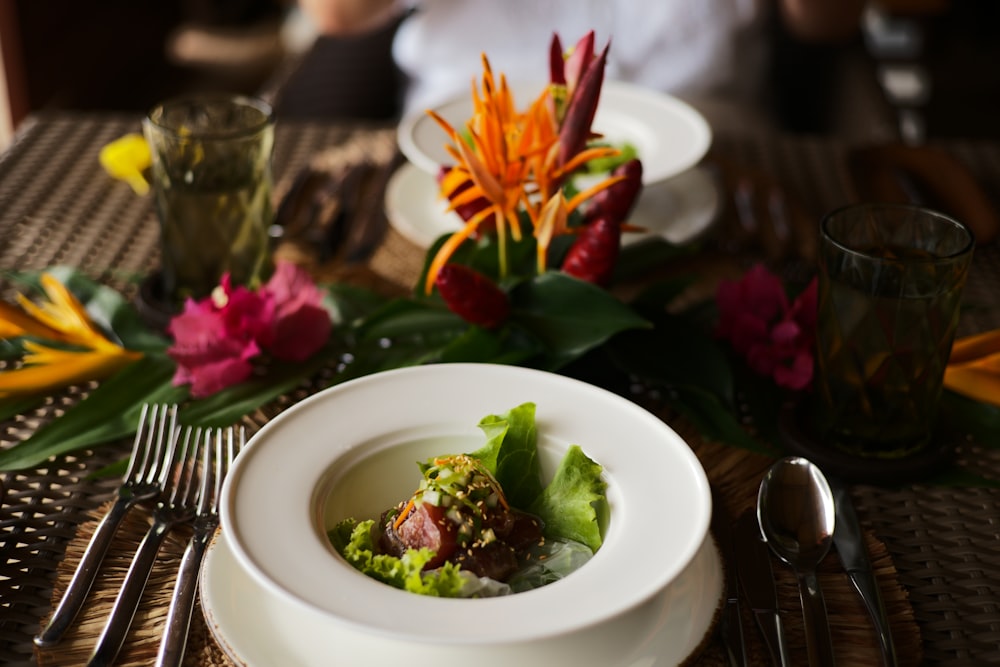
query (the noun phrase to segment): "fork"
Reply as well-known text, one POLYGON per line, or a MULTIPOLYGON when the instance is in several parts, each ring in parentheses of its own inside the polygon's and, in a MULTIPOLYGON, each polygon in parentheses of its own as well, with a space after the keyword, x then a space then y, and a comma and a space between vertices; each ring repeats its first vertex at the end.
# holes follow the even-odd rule
POLYGON ((115 501, 98 525, 59 604, 45 628, 34 639, 34 644, 41 648, 51 647, 59 642, 78 614, 95 580, 100 566, 122 521, 132 507, 138 503, 153 499, 160 492, 170 467, 166 462, 172 458, 174 439, 169 436, 176 431, 176 405, 143 404, 130 459, 115 501))
POLYGON ((223 483, 233 461, 245 445, 245 430, 240 427, 238 442, 234 443, 234 428, 228 427, 224 443, 222 429, 215 430, 214 474, 209 476, 211 449, 209 445, 212 435, 211 431, 206 431, 203 467, 202 484, 193 533, 182 558, 168 615, 156 662, 157 667, 177 666, 182 664, 198 580, 198 574, 205 551, 219 524, 219 502, 223 483))
POLYGON ((100 637, 88 664, 93 667, 109 665, 113 662, 124 642, 163 540, 173 527, 194 517, 198 500, 198 463, 201 440, 201 429, 184 428, 184 436, 179 459, 173 467, 173 473, 165 485, 152 514, 153 521, 136 552, 100 637))

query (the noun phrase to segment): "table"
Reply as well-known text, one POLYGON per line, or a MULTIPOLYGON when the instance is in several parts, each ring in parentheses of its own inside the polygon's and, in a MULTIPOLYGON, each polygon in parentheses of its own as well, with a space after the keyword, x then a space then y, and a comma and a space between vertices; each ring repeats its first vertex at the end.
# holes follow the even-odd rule
MULTIPOLYGON (((127 114, 56 113, 31 117, 7 152, 0 157, 0 270, 37 268, 68 263, 127 293, 136 291, 130 278, 144 273, 156 261, 158 236, 151 198, 138 198, 124 185, 109 179, 97 165, 97 151, 108 141, 139 128, 138 117, 127 114)), ((853 490, 862 520, 886 554, 887 576, 906 593, 899 603, 903 623, 912 623, 922 645, 908 647, 906 655, 934 664, 961 665, 1000 661, 1000 493, 997 489, 912 486, 894 488, 859 486, 853 490)), ((122 456, 127 448, 113 446, 58 459, 35 470, 3 474, 6 493, 0 506, 0 663, 37 665, 30 639, 51 609, 52 590, 60 560, 90 514, 113 495, 117 479, 88 480, 88 475, 122 456)), ((853 199, 845 164, 847 146, 833 138, 760 134, 716 137, 712 154, 763 171, 816 214, 853 199)), ((321 153, 358 154, 392 143, 392 129, 377 125, 309 121, 278 123, 274 161, 279 194, 297 170, 321 153)), ((962 333, 1000 326, 997 290, 1000 285, 1000 249, 994 244, 979 248, 967 290, 968 300, 993 306, 968 313, 962 321, 962 333)), ((713 483, 728 485, 735 511, 748 504, 761 470, 769 463, 761 457, 741 472, 723 464, 729 455, 724 446, 707 443, 697 449, 713 483)), ((947 145, 993 193, 1000 192, 1000 144, 951 141, 947 145)), ((80 387, 53 399, 34 412, 0 424, 0 447, 12 445, 90 388, 80 387)), ((411 271, 421 254, 390 232, 374 272, 411 271)), ((1000 451, 968 443, 959 447, 959 461, 980 473, 1000 480, 1000 451)), ((281 410, 287 401, 247 417, 259 425, 281 410)), ((711 665, 718 657, 718 647, 710 645, 702 662, 711 665)), ((867 632, 866 620, 858 615, 858 632, 867 632)))

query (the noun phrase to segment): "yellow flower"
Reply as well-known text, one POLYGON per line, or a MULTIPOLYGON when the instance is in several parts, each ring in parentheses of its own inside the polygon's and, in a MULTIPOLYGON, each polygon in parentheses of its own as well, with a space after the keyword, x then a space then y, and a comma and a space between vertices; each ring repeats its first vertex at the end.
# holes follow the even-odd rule
POLYGON ((1000 407, 1000 329, 963 338, 955 341, 944 376, 944 384, 948 389, 982 402, 986 402, 1000 407))
POLYGON ((83 305, 53 276, 46 273, 40 277, 47 299, 37 305, 22 295, 17 295, 22 311, 0 302, 0 340, 22 337, 30 338, 22 344, 25 351, 20 368, 0 371, 0 399, 58 389, 79 382, 105 378, 141 357, 141 353, 128 350, 107 339, 89 318, 83 305))
POLYGON ((149 190, 149 185, 143 173, 151 166, 151 152, 147 143, 142 135, 133 133, 124 136, 104 146, 99 155, 99 161, 109 175, 117 179, 127 182, 138 195, 146 195, 149 190))

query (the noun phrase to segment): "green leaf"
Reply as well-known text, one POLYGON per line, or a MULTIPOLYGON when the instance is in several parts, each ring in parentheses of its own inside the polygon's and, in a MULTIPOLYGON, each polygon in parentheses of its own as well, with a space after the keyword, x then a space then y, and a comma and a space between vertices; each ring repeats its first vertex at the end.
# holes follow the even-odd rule
POLYGON ((23 414, 43 403, 45 400, 45 395, 34 395, 13 398, 15 397, 0 399, 0 421, 6 421, 18 415, 23 414))
POLYGON ((425 300, 418 301, 402 299, 398 299, 389 302, 377 310, 357 326, 357 333, 359 337, 371 340, 382 339, 391 339, 408 336, 430 338, 437 334, 442 334, 449 337, 461 332, 468 326, 463 320, 440 304, 425 300))
POLYGON ((659 237, 643 239, 641 242, 630 244, 622 247, 613 275, 613 283, 617 284, 628 281, 648 279, 649 273, 669 266, 680 258, 693 254, 697 249, 696 245, 676 246, 659 237))
POLYGON ((515 329, 507 328, 496 331, 488 330, 475 326, 468 326, 465 332, 457 336, 440 350, 439 362, 468 362, 529 365, 530 360, 542 353, 543 349, 538 342, 515 329))
POLYGON ((720 401, 718 396, 700 387, 692 386, 672 387, 666 398, 673 409, 692 423, 705 438, 720 443, 767 455, 774 455, 781 452, 778 448, 767 444, 751 436, 744 427, 736 418, 731 410, 720 401))
POLYGON ((981 445, 988 448, 1000 448, 1000 408, 986 403, 979 402, 951 391, 944 391, 942 396, 941 411, 941 420, 951 425, 954 430, 971 435, 981 445))
POLYGON ((324 286, 324 306, 330 314, 335 326, 348 326, 352 323, 369 316, 384 306, 388 299, 370 290, 350 285, 337 283, 324 286))
POLYGON ((186 389, 173 387, 170 382, 175 368, 174 363, 164 355, 148 354, 104 382, 89 395, 57 419, 41 427, 32 436, 13 447, 0 452, 0 470, 17 470, 37 466, 51 457, 113 441, 134 433, 143 403, 174 403, 183 401, 187 395, 186 389))
POLYGON ((469 454, 483 461, 495 476, 512 507, 529 507, 542 492, 541 471, 537 450, 537 433, 535 421, 535 404, 529 402, 518 406, 503 415, 490 415, 483 418, 479 425, 488 438, 487 443, 480 449, 469 454))
POLYGON ((602 539, 596 504, 605 501, 606 484, 601 478, 602 467, 585 455, 579 446, 572 445, 562 460, 551 483, 547 486, 528 511, 540 517, 544 523, 546 536, 583 543, 595 552, 601 547, 602 539))
POLYGON ((548 272, 529 281, 522 282, 511 291, 512 310, 511 319, 541 341, 547 351, 543 366, 555 370, 605 342, 618 333, 631 329, 649 327, 649 323, 620 301, 603 289, 560 272, 548 272))
POLYGON ((732 408, 734 404, 734 379, 728 357, 717 342, 685 318, 664 314, 654 320, 654 329, 624 332, 610 343, 609 350, 615 363, 632 375, 661 386, 693 386, 717 396, 732 408))
POLYGON ((181 423, 209 427, 225 427, 235 423, 243 417, 271 401, 294 390, 328 363, 338 353, 333 346, 327 345, 303 363, 272 363, 268 366, 266 376, 254 378, 194 402, 182 411, 179 417, 181 423))

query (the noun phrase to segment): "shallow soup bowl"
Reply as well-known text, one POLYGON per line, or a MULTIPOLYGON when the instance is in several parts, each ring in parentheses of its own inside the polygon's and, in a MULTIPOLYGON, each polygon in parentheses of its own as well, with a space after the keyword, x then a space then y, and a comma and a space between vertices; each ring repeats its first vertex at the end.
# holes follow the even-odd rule
MULTIPOLYGON (((285 411, 254 436, 227 479, 222 506, 222 533, 227 555, 256 590, 258 623, 290 664, 381 665, 475 658, 477 665, 510 665, 511 661, 570 660, 577 665, 663 665, 680 663, 702 640, 713 617, 721 589, 717 554, 707 534, 712 502, 705 473, 687 444, 659 419, 628 400, 588 384, 546 372, 499 365, 445 364, 383 372, 325 390, 285 411), (486 415, 501 414, 525 402, 535 402, 539 460, 546 483, 569 447, 575 444, 603 468, 608 504, 602 518, 603 544, 590 561, 560 581, 523 593, 485 599, 446 599, 406 593, 362 575, 333 550, 326 532, 344 518, 370 519, 412 495, 421 478, 417 463, 438 455, 478 450, 487 439, 477 425, 486 415)), ((233 637, 237 629, 215 627, 211 606, 224 606, 217 595, 205 606, 210 626, 224 645, 262 645, 262 639, 233 637)), ((202 583, 210 592, 224 569, 207 563, 202 583)), ((255 665, 252 656, 235 656, 255 665)))

